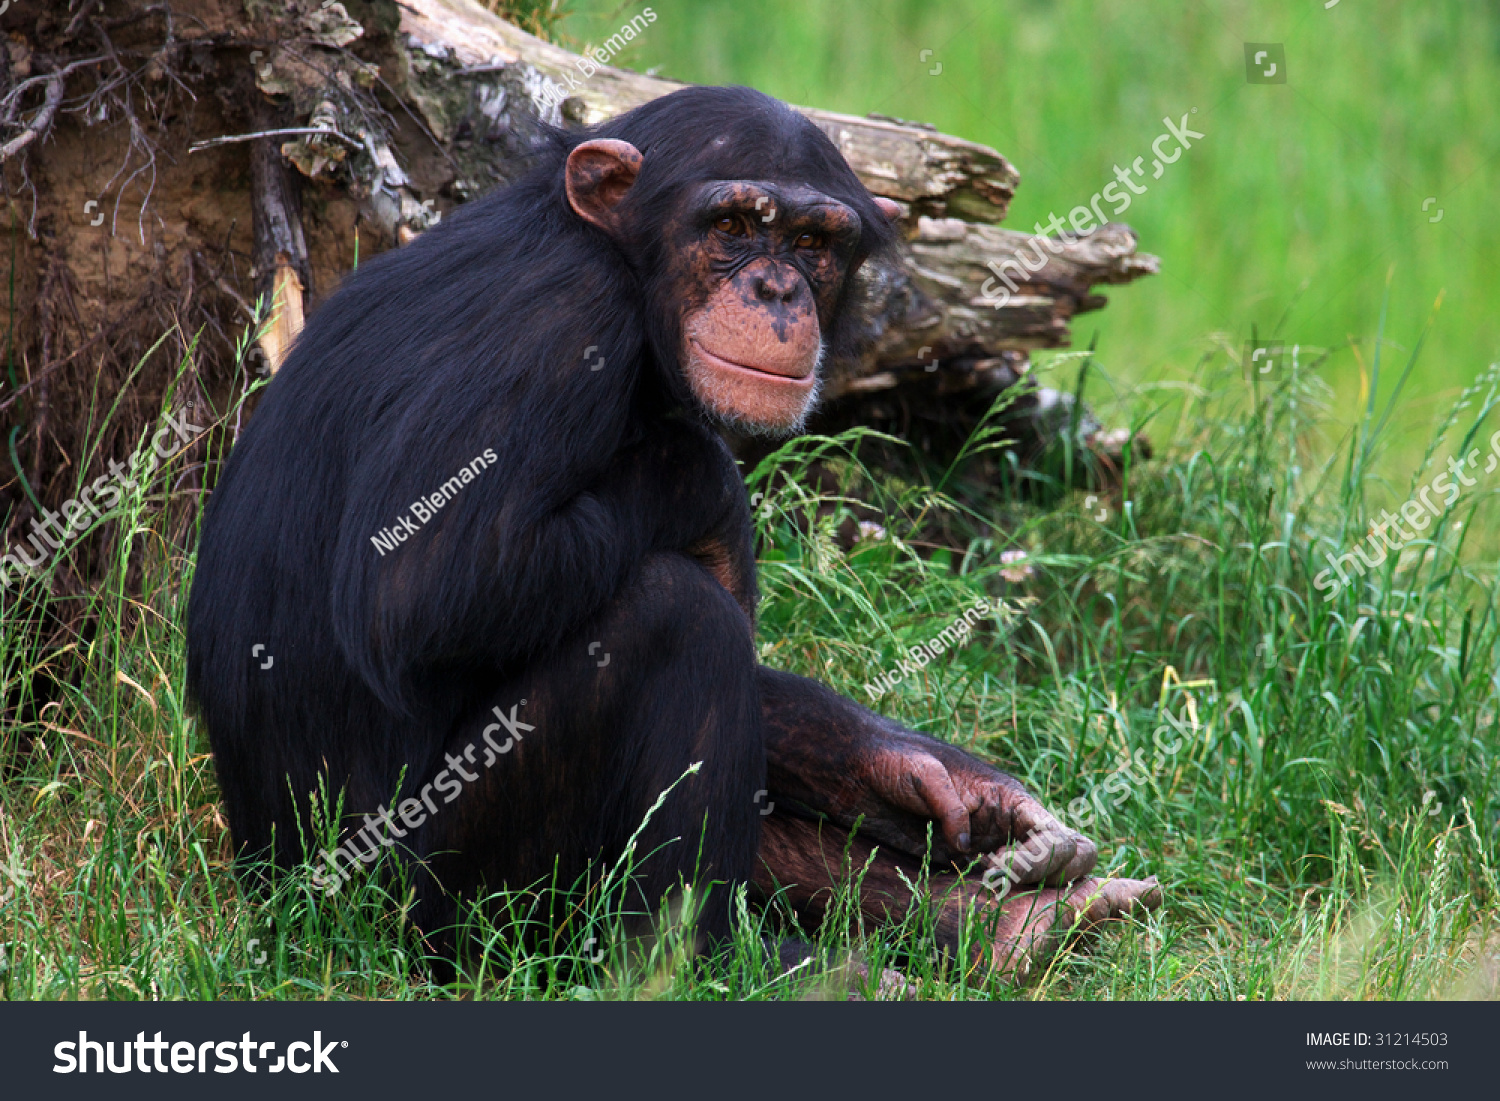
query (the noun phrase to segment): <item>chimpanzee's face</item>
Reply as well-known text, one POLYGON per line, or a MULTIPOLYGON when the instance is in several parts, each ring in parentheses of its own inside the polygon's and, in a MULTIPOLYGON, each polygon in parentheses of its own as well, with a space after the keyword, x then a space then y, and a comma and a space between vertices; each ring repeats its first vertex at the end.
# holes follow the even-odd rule
MULTIPOLYGON (((827 339, 846 301, 845 288, 864 257, 860 250, 865 228, 857 210, 802 180, 711 179, 687 184, 674 194, 668 213, 649 226, 634 224, 627 198, 644 160, 633 144, 612 138, 583 142, 570 153, 565 179, 569 203, 580 216, 604 229, 635 254, 650 254, 650 305, 659 320, 657 331, 672 336, 660 353, 674 362, 693 400, 710 416, 737 429, 780 435, 798 432, 816 401, 827 339)), ((895 202, 877 198, 873 203, 886 219, 901 214, 895 202)))
POLYGON ((755 181, 715 181, 697 186, 684 196, 676 242, 666 251, 673 259, 670 281, 681 309, 680 367, 696 401, 713 416, 738 427, 780 434, 798 430, 816 401, 825 339, 853 266, 862 228, 856 211, 806 185, 755 181))

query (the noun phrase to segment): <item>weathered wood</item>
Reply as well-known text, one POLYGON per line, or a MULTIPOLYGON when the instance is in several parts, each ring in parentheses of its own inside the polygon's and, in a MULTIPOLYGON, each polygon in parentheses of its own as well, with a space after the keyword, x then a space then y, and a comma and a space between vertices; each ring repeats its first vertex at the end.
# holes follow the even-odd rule
MULTIPOLYGON (((882 273, 871 289, 875 332, 870 350, 860 363, 838 367, 830 381, 829 396, 891 388, 922 374, 947 369, 947 360, 977 360, 1004 351, 1024 351, 1065 345, 1069 339, 1068 322, 1075 314, 1102 307, 1106 300, 1092 291, 1097 285, 1126 282, 1157 270, 1157 258, 1136 252, 1136 234, 1126 226, 1114 223, 1069 239, 1051 239, 958 220, 921 217, 902 266, 882 273), (1016 266, 1005 267, 1023 248, 1028 256, 1047 255, 1046 264, 1016 283, 1016 292, 1010 295, 994 276, 997 270, 1015 277, 1016 266), (1049 242, 1040 254, 1031 244, 1034 240, 1049 242)), ((1008 371, 1016 367, 1017 357, 1005 357, 1008 371)))
MULTIPOLYGON (((872 192, 913 205, 918 213, 959 216, 993 223, 1003 218, 1020 175, 993 149, 940 133, 928 127, 879 118, 861 118, 813 108, 800 107, 835 143, 872 192)), ((559 110, 570 121, 593 125, 679 88, 683 84, 612 67, 580 56, 534 37, 468 0, 403 0, 401 29, 416 46, 451 50, 462 67, 474 70, 522 65, 551 81, 566 93, 559 110), (589 68, 596 71, 585 79, 580 79, 589 68)))
MULTIPOLYGON (((311 271, 296 181, 274 138, 261 138, 251 143, 251 189, 254 243, 253 262, 256 295, 273 306, 270 323, 260 341, 270 372, 278 370, 305 320, 305 294, 312 293, 311 271)), ((269 131, 276 126, 268 110, 256 114, 261 125, 269 131)))

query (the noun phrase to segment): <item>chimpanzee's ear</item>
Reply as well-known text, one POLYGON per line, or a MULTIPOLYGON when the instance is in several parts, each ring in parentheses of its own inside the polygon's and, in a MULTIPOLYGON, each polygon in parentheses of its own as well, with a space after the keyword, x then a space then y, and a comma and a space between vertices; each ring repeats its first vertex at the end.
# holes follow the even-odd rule
POLYGON ((616 208, 635 181, 643 160, 642 155, 636 147, 626 141, 610 139, 594 139, 582 143, 573 149, 568 158, 565 171, 565 187, 569 204, 579 216, 607 231, 617 229, 616 208))

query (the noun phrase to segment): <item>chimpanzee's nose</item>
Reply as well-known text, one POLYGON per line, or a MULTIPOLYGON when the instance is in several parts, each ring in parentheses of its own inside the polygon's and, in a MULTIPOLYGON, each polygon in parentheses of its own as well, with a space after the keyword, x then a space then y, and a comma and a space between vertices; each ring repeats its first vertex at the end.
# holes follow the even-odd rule
POLYGON ((771 273, 757 276, 755 287, 758 297, 767 302, 791 302, 801 288, 801 278, 794 272, 776 271, 771 273))

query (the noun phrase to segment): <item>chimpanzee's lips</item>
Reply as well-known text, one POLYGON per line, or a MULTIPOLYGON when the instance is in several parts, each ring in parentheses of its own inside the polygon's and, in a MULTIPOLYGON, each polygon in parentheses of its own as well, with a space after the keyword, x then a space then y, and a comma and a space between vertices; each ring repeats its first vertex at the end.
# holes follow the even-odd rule
POLYGON ((706 349, 700 341, 693 339, 692 344, 703 358, 717 369, 748 373, 758 376, 762 379, 804 387, 812 384, 814 372, 811 365, 789 368, 763 367, 731 361, 715 354, 706 349))

